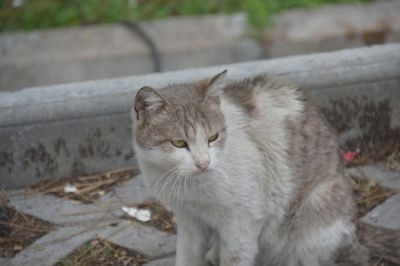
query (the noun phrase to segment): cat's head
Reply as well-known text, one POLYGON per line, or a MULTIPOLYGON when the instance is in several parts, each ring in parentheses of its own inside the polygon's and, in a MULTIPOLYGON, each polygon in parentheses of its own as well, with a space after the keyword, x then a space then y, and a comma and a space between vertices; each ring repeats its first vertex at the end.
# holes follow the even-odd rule
POLYGON ((149 87, 143 87, 137 92, 132 113, 134 136, 137 152, 141 155, 139 159, 151 167, 166 172, 175 170, 193 174, 200 174, 215 168, 218 164, 218 155, 224 147, 226 135, 226 128, 223 114, 220 108, 220 94, 227 71, 226 70, 211 78, 192 83, 171 85, 159 90, 149 87))

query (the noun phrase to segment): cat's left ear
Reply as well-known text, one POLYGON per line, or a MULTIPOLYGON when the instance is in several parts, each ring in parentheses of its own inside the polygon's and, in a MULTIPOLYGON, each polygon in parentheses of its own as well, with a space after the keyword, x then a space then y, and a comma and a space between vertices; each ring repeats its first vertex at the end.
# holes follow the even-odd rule
POLYGON ((222 88, 225 82, 225 78, 227 74, 227 70, 224 70, 210 79, 208 81, 208 88, 205 96, 205 100, 210 97, 217 96, 219 96, 221 92, 221 88, 222 88))
POLYGON ((136 115, 136 119, 139 120, 144 116, 147 115, 147 116, 156 114, 160 112, 167 103, 167 102, 161 95, 158 91, 149 86, 145 86, 140 89, 137 93, 135 97, 134 108, 133 108, 136 115))

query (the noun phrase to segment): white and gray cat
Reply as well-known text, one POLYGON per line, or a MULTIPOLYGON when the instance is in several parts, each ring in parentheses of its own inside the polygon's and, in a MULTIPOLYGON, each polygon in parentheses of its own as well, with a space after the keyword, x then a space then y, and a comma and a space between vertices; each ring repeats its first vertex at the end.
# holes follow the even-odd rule
POLYGON ((175 84, 159 90, 148 87, 141 88, 136 95, 133 114, 134 147, 146 184, 158 199, 172 210, 176 216, 178 229, 176 266, 202 266, 207 265, 238 266, 266 265, 311 266, 356 265, 365 266, 370 256, 378 256, 400 263, 400 233, 376 228, 355 222, 351 187, 345 175, 335 136, 304 92, 292 85, 262 75, 236 82, 224 84, 225 71, 209 79, 184 84, 175 84))

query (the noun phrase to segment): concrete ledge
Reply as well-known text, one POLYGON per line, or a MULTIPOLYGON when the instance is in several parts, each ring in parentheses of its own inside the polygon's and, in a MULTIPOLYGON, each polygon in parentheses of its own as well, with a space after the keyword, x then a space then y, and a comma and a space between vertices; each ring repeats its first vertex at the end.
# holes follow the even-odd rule
MULTIPOLYGON (((170 18, 165 20, 149 22, 141 22, 135 25, 143 30, 153 41, 158 50, 161 71, 168 71, 256 60, 268 57, 273 58, 297 54, 324 52, 367 45, 400 42, 400 0, 380 0, 364 3, 325 5, 318 8, 288 10, 277 15, 270 26, 265 29, 264 42, 260 42, 250 36, 246 16, 242 14, 170 18)), ((137 32, 119 24, 107 24, 47 30, 24 33, 0 33, 0 91, 10 91, 30 87, 145 74, 154 72, 155 68, 151 50, 137 32)))
MULTIPOLYGON (((150 49, 137 33, 120 24, 112 24, 39 31, 28 33, 8 33, 0 35, 0 90, 9 91, 31 86, 39 86, 107 78, 113 78, 134 75, 139 75, 154 72, 154 67, 150 53, 150 49)), ((216 64, 255 60, 261 57, 263 53, 262 47, 254 40, 246 37, 246 18, 242 13, 230 16, 214 16, 173 18, 168 20, 149 22, 142 22, 137 24, 153 41, 159 52, 162 71, 167 71, 195 67, 202 67, 216 64)))
POLYGON ((27 185, 43 178, 57 178, 118 168, 135 163, 134 154, 131 148, 130 118, 129 114, 135 92, 144 85, 159 87, 169 83, 195 80, 210 76, 227 67, 229 80, 240 79, 261 73, 266 73, 287 79, 311 91, 317 104, 333 123, 339 127, 343 141, 361 134, 369 134, 368 130, 381 126, 380 122, 384 121, 385 130, 391 130, 400 126, 400 51, 400 44, 395 44, 335 52, 239 64, 125 78, 28 89, 15 92, 0 92, 0 174, 2 186, 13 188, 27 185), (365 108, 376 109, 376 117, 366 126, 360 119, 369 119, 361 114, 365 108), (346 114, 346 105, 356 110, 350 115, 346 114), (385 107, 383 112, 378 111, 381 106, 385 107))
POLYGON ((366 45, 400 42, 400 1, 394 0, 381 0, 364 3, 327 5, 314 9, 297 9, 284 12, 276 17, 266 34, 267 41, 265 45, 266 54, 271 57, 275 57, 336 50, 339 49, 359 47, 366 45))

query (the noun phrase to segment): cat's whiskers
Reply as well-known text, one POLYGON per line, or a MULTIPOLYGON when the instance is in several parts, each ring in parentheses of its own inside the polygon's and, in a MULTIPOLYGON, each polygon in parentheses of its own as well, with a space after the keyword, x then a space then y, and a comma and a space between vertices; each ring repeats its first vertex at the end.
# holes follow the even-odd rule
POLYGON ((187 173, 183 170, 180 175, 178 186, 178 202, 183 202, 186 196, 185 189, 186 179, 187 173), (179 193, 180 195, 180 200, 179 197, 179 193))
POLYGON ((189 173, 185 172, 183 174, 183 192, 182 199, 185 199, 187 194, 186 195, 187 191, 187 186, 188 180, 187 176, 188 178, 188 174, 189 173))
POLYGON ((190 170, 176 167, 169 171, 155 182, 156 188, 161 187, 158 189, 157 198, 160 199, 164 199, 169 207, 174 207, 179 208, 179 202, 183 201, 186 197, 187 185, 190 179, 189 176, 191 172, 190 170))
POLYGON ((175 203, 175 207, 178 208, 177 196, 178 186, 180 176, 181 176, 179 172, 175 177, 172 184, 170 192, 171 194, 172 199, 171 206, 172 206, 172 208, 175 203))
POLYGON ((169 191, 163 195, 166 200, 169 207, 178 207, 177 198, 177 192, 179 179, 181 175, 181 169, 177 168, 165 180, 163 192, 169 191))
POLYGON ((158 179, 156 181, 154 185, 154 187, 158 190, 157 195, 156 195, 158 199, 160 199, 165 195, 163 195, 168 185, 173 179, 176 174, 176 172, 178 169, 178 167, 174 167, 169 171, 158 179), (160 184, 160 188, 158 188, 159 186, 160 184))
POLYGON ((161 182, 169 177, 172 173, 178 169, 178 167, 174 167, 159 178, 154 181, 156 182, 153 182, 152 187, 157 188, 157 187, 161 182))
POLYGON ((179 176, 179 172, 175 172, 173 176, 171 176, 169 181, 167 185, 168 188, 170 188, 166 191, 168 191, 167 196, 168 194, 168 204, 170 207, 174 207, 174 200, 175 196, 174 195, 174 191, 175 185, 179 176))

